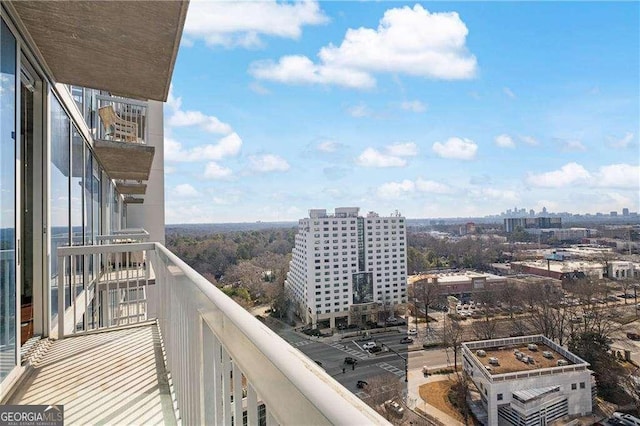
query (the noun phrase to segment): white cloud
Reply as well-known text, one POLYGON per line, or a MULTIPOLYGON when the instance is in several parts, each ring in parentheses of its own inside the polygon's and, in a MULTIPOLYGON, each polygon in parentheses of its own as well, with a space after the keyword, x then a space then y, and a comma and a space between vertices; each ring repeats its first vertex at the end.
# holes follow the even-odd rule
POLYGON ((591 178, 591 175, 582 165, 572 162, 563 166, 558 170, 537 174, 531 174, 526 178, 526 182, 530 185, 536 187, 557 188, 578 183, 588 182, 591 178))
POLYGON ((447 194, 452 192, 452 189, 447 185, 435 181, 420 179, 420 178, 415 181, 416 189, 421 192, 433 193, 440 194, 447 194))
POLYGON ((506 134, 501 134, 495 138, 495 141, 496 145, 502 148, 515 148, 515 142, 514 142, 512 137, 506 134))
POLYGON ((332 84, 349 88, 357 88, 361 89, 375 87, 375 79, 367 73, 361 71, 324 65, 316 65, 306 56, 293 55, 282 57, 276 64, 272 61, 262 61, 254 62, 250 67, 249 71, 255 78, 290 84, 332 84))
POLYGON ((412 8, 406 6, 387 10, 380 21, 377 29, 368 28, 348 29, 339 47, 330 43, 318 52, 319 62, 315 63, 306 56, 285 56, 280 58, 278 62, 266 61, 253 63, 249 70, 255 78, 294 84, 331 84, 346 87, 363 89, 375 86, 375 80, 371 73, 397 73, 430 78, 451 80, 456 79, 468 79, 475 76, 477 68, 476 58, 468 52, 465 44, 468 30, 456 12, 440 13, 431 13, 420 5, 416 5, 412 8))
POLYGON ((392 167, 403 167, 407 165, 407 161, 402 157, 410 157, 418 155, 418 149, 416 143, 409 143, 397 143, 385 146, 384 148, 384 152, 381 152, 376 149, 369 147, 364 150, 356 159, 356 164, 357 164, 363 167, 377 167, 381 168, 392 167))
POLYGON ((206 131, 211 133, 222 134, 229 134, 233 132, 232 127, 228 124, 221 121, 216 116, 209 116, 199 111, 186 111, 182 110, 182 98, 174 95, 172 86, 170 86, 169 94, 167 100, 168 111, 172 111, 167 121, 168 127, 180 127, 197 126, 206 131))
POLYGON ((216 144, 212 144, 197 146, 187 150, 183 148, 182 144, 170 138, 165 138, 165 159, 169 162, 182 162, 215 161, 220 160, 226 157, 233 157, 238 155, 242 146, 242 140, 235 132, 220 139, 216 144))
POLYGON ((508 87, 504 87, 503 89, 503 93, 507 96, 512 99, 515 99, 516 97, 515 93, 508 87))
POLYGON ((470 139, 465 138, 451 137, 445 143, 437 142, 433 144, 432 148, 435 153, 442 158, 466 160, 470 160, 474 159, 478 149, 478 145, 470 139))
POLYGON ((561 144, 561 149, 564 151, 574 152, 581 151, 585 151, 586 147, 583 145, 581 141, 573 139, 569 140, 561 140, 563 139, 559 140, 561 144))
POLYGON ((251 90, 260 95, 267 95, 271 93, 272 92, 257 82, 253 82, 249 84, 250 91, 251 90))
POLYGON ((334 141, 330 140, 324 140, 319 143, 316 147, 317 150, 323 152, 328 153, 332 153, 336 151, 339 147, 341 145, 334 141))
POLYGON ((615 148, 625 148, 629 147, 634 138, 634 133, 630 132, 628 132, 621 138, 617 139, 612 137, 608 138, 609 144, 611 146, 615 148))
POLYGON ((228 168, 221 166, 215 162, 210 162, 206 165, 204 173, 204 177, 208 179, 216 179, 216 180, 229 178, 232 174, 232 170, 228 168))
POLYGON ((191 198, 199 196, 200 194, 192 185, 188 184, 180 184, 174 187, 172 191, 172 195, 183 198, 191 198))
POLYGON ((484 200, 496 200, 506 202, 512 202, 519 201, 519 196, 517 192, 513 190, 509 190, 492 188, 478 188, 470 191, 473 196, 480 198, 484 200))
POLYGON ((394 199, 399 198, 408 193, 411 193, 415 191, 415 183, 410 180, 406 179, 400 182, 389 182, 382 185, 377 189, 377 195, 382 198, 394 199))
POLYGON ((527 144, 532 146, 536 146, 539 144, 538 140, 533 137, 524 135, 522 135, 518 137, 521 141, 527 144))
POLYGON ((407 162, 405 159, 395 156, 382 153, 373 148, 369 147, 364 150, 356 159, 356 164, 363 167, 376 167, 380 168, 393 167, 402 167, 406 166, 407 162))
POLYGON ((361 118, 371 116, 372 114, 371 110, 364 104, 360 103, 362 104, 355 105, 348 108, 347 107, 347 111, 352 117, 357 118, 361 118))
POLYGON ((417 180, 413 181, 405 179, 400 182, 387 182, 378 187, 377 194, 380 198, 391 199, 396 199, 414 193, 423 193, 446 194, 453 192, 450 187, 444 184, 434 181, 418 178, 417 180))
POLYGON ((412 112, 419 113, 426 111, 426 105, 420 101, 418 100, 414 100, 412 101, 403 101, 400 106, 401 106, 401 109, 412 112))
POLYGON ((394 156, 402 157, 409 156, 414 156, 418 155, 418 148, 416 144, 412 142, 406 143, 397 143, 386 146, 385 149, 388 154, 394 156))
POLYGON ((221 134, 227 134, 232 132, 232 128, 229 124, 222 122, 215 116, 208 116, 199 111, 188 111, 177 110, 169 117, 168 124, 171 127, 198 126, 207 132, 221 134))
POLYGON ((254 171, 262 173, 273 172, 283 172, 289 170, 290 166, 287 161, 283 158, 279 156, 272 154, 265 154, 263 155, 257 155, 249 157, 250 164, 250 168, 254 171))
POLYGON ((316 1, 292 2, 278 2, 274 0, 228 2, 228 1, 196 1, 190 2, 188 15, 185 24, 184 32, 187 37, 204 40, 207 45, 214 46, 253 48, 263 46, 261 35, 293 39, 298 39, 302 32, 302 27, 306 25, 320 25, 328 22, 328 18, 324 15, 316 1))
POLYGON ((628 164, 610 164, 612 165, 601 166, 595 174, 594 181, 595 185, 600 187, 619 188, 626 188, 640 190, 640 166, 628 164))

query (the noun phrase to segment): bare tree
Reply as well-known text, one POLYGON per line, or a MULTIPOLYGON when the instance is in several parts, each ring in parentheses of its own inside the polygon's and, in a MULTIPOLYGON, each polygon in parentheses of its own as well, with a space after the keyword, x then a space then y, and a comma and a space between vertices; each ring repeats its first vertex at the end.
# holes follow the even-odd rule
POLYGON ((382 406, 386 400, 401 400, 403 396, 404 386, 405 386, 404 382, 394 374, 387 373, 368 378, 366 388, 364 389, 368 396, 363 399, 367 404, 385 416, 389 420, 392 418, 388 412, 382 406))
POLYGON ((428 277, 415 282, 413 285, 414 301, 416 308, 415 316, 418 317, 419 309, 417 308, 418 304, 422 307, 424 307, 424 315, 427 329, 429 329, 429 306, 435 302, 440 295, 440 291, 437 282, 434 282, 433 278, 428 277))
MULTIPOLYGON (((463 341, 463 336, 464 330, 458 321, 449 318, 448 320, 446 316, 445 317, 443 338, 443 342, 447 350, 450 349, 453 351, 454 359, 454 370, 457 370, 457 365, 458 353, 460 349, 461 345, 463 341)), ((448 356, 448 350, 447 353, 448 356)))

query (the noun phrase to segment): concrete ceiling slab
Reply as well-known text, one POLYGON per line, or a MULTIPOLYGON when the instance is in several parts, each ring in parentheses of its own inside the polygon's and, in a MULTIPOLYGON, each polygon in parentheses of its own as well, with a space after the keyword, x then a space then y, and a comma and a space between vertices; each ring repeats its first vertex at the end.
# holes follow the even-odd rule
POLYGON ((155 147, 142 144, 123 142, 100 140, 94 140, 94 150, 100 162, 111 179, 116 179, 142 181, 148 180, 155 151, 155 147))
POLYGON ((57 82, 104 90, 126 97, 166 101, 189 2, 184 0, 160 1, 128 0, 124 1, 44 0, 40 1, 12 1, 11 3, 57 82))
POLYGON ((148 185, 141 183, 116 182, 116 188, 119 193, 125 195, 145 195, 147 186, 148 185))

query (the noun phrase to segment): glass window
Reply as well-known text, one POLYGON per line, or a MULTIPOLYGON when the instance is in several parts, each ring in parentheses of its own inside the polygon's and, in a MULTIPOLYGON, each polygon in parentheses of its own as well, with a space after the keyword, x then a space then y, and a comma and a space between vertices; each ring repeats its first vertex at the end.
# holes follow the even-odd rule
POLYGON ((16 107, 16 40, 4 22, 2 22, 0 34, 0 214, 0 382, 5 379, 16 365, 16 232, 16 207, 15 203, 16 173, 16 125, 15 121, 16 107))
POLYGON ((84 193, 83 189, 84 183, 84 172, 85 168, 84 161, 85 156, 84 151, 84 140, 74 125, 73 125, 72 134, 72 158, 71 169, 72 173, 71 177, 70 204, 70 209, 72 232, 72 245, 84 245, 84 193))
POLYGON ((59 274, 58 267, 57 248, 61 246, 68 246, 70 242, 70 209, 69 205, 70 159, 70 122, 69 118, 56 98, 51 96, 51 117, 50 121, 51 131, 50 198, 49 202, 50 226, 50 242, 51 250, 50 254, 51 292, 51 310, 52 320, 58 311, 58 278, 59 274))

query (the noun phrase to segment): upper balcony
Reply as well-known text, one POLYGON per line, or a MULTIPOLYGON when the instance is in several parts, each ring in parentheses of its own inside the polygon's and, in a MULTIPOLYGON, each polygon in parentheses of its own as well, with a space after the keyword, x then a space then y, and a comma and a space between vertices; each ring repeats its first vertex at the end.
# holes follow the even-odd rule
POLYGON ((62 247, 58 249, 59 270, 67 272, 55 281, 59 283, 58 316, 51 333, 59 338, 52 343, 48 340, 34 362, 33 371, 7 402, 13 403, 64 404, 66 420, 70 423, 85 423, 99 420, 109 423, 139 423, 148 420, 166 423, 203 424, 264 424, 389 424, 386 420, 336 381, 316 364, 286 342, 159 243, 129 242, 144 239, 143 232, 102 237, 104 244, 95 246, 62 247), (170 409, 172 397, 175 411, 170 409))
POLYGON ((93 147, 101 163, 111 178, 119 180, 117 186, 120 194, 127 195, 143 195, 146 191, 146 185, 141 182, 148 180, 155 151, 154 147, 148 145, 149 125, 149 103, 110 95, 99 90, 70 85, 67 87, 76 105, 94 140, 93 147))
MULTIPOLYGON (((100 161, 109 175, 115 179, 137 181, 144 181, 148 180, 155 151, 154 147, 147 145, 149 125, 148 116, 148 106, 146 102, 104 95, 95 95, 96 105, 92 122, 96 123, 92 130, 94 134, 94 149, 100 161)), ((134 189, 130 185, 128 189, 134 189)))

